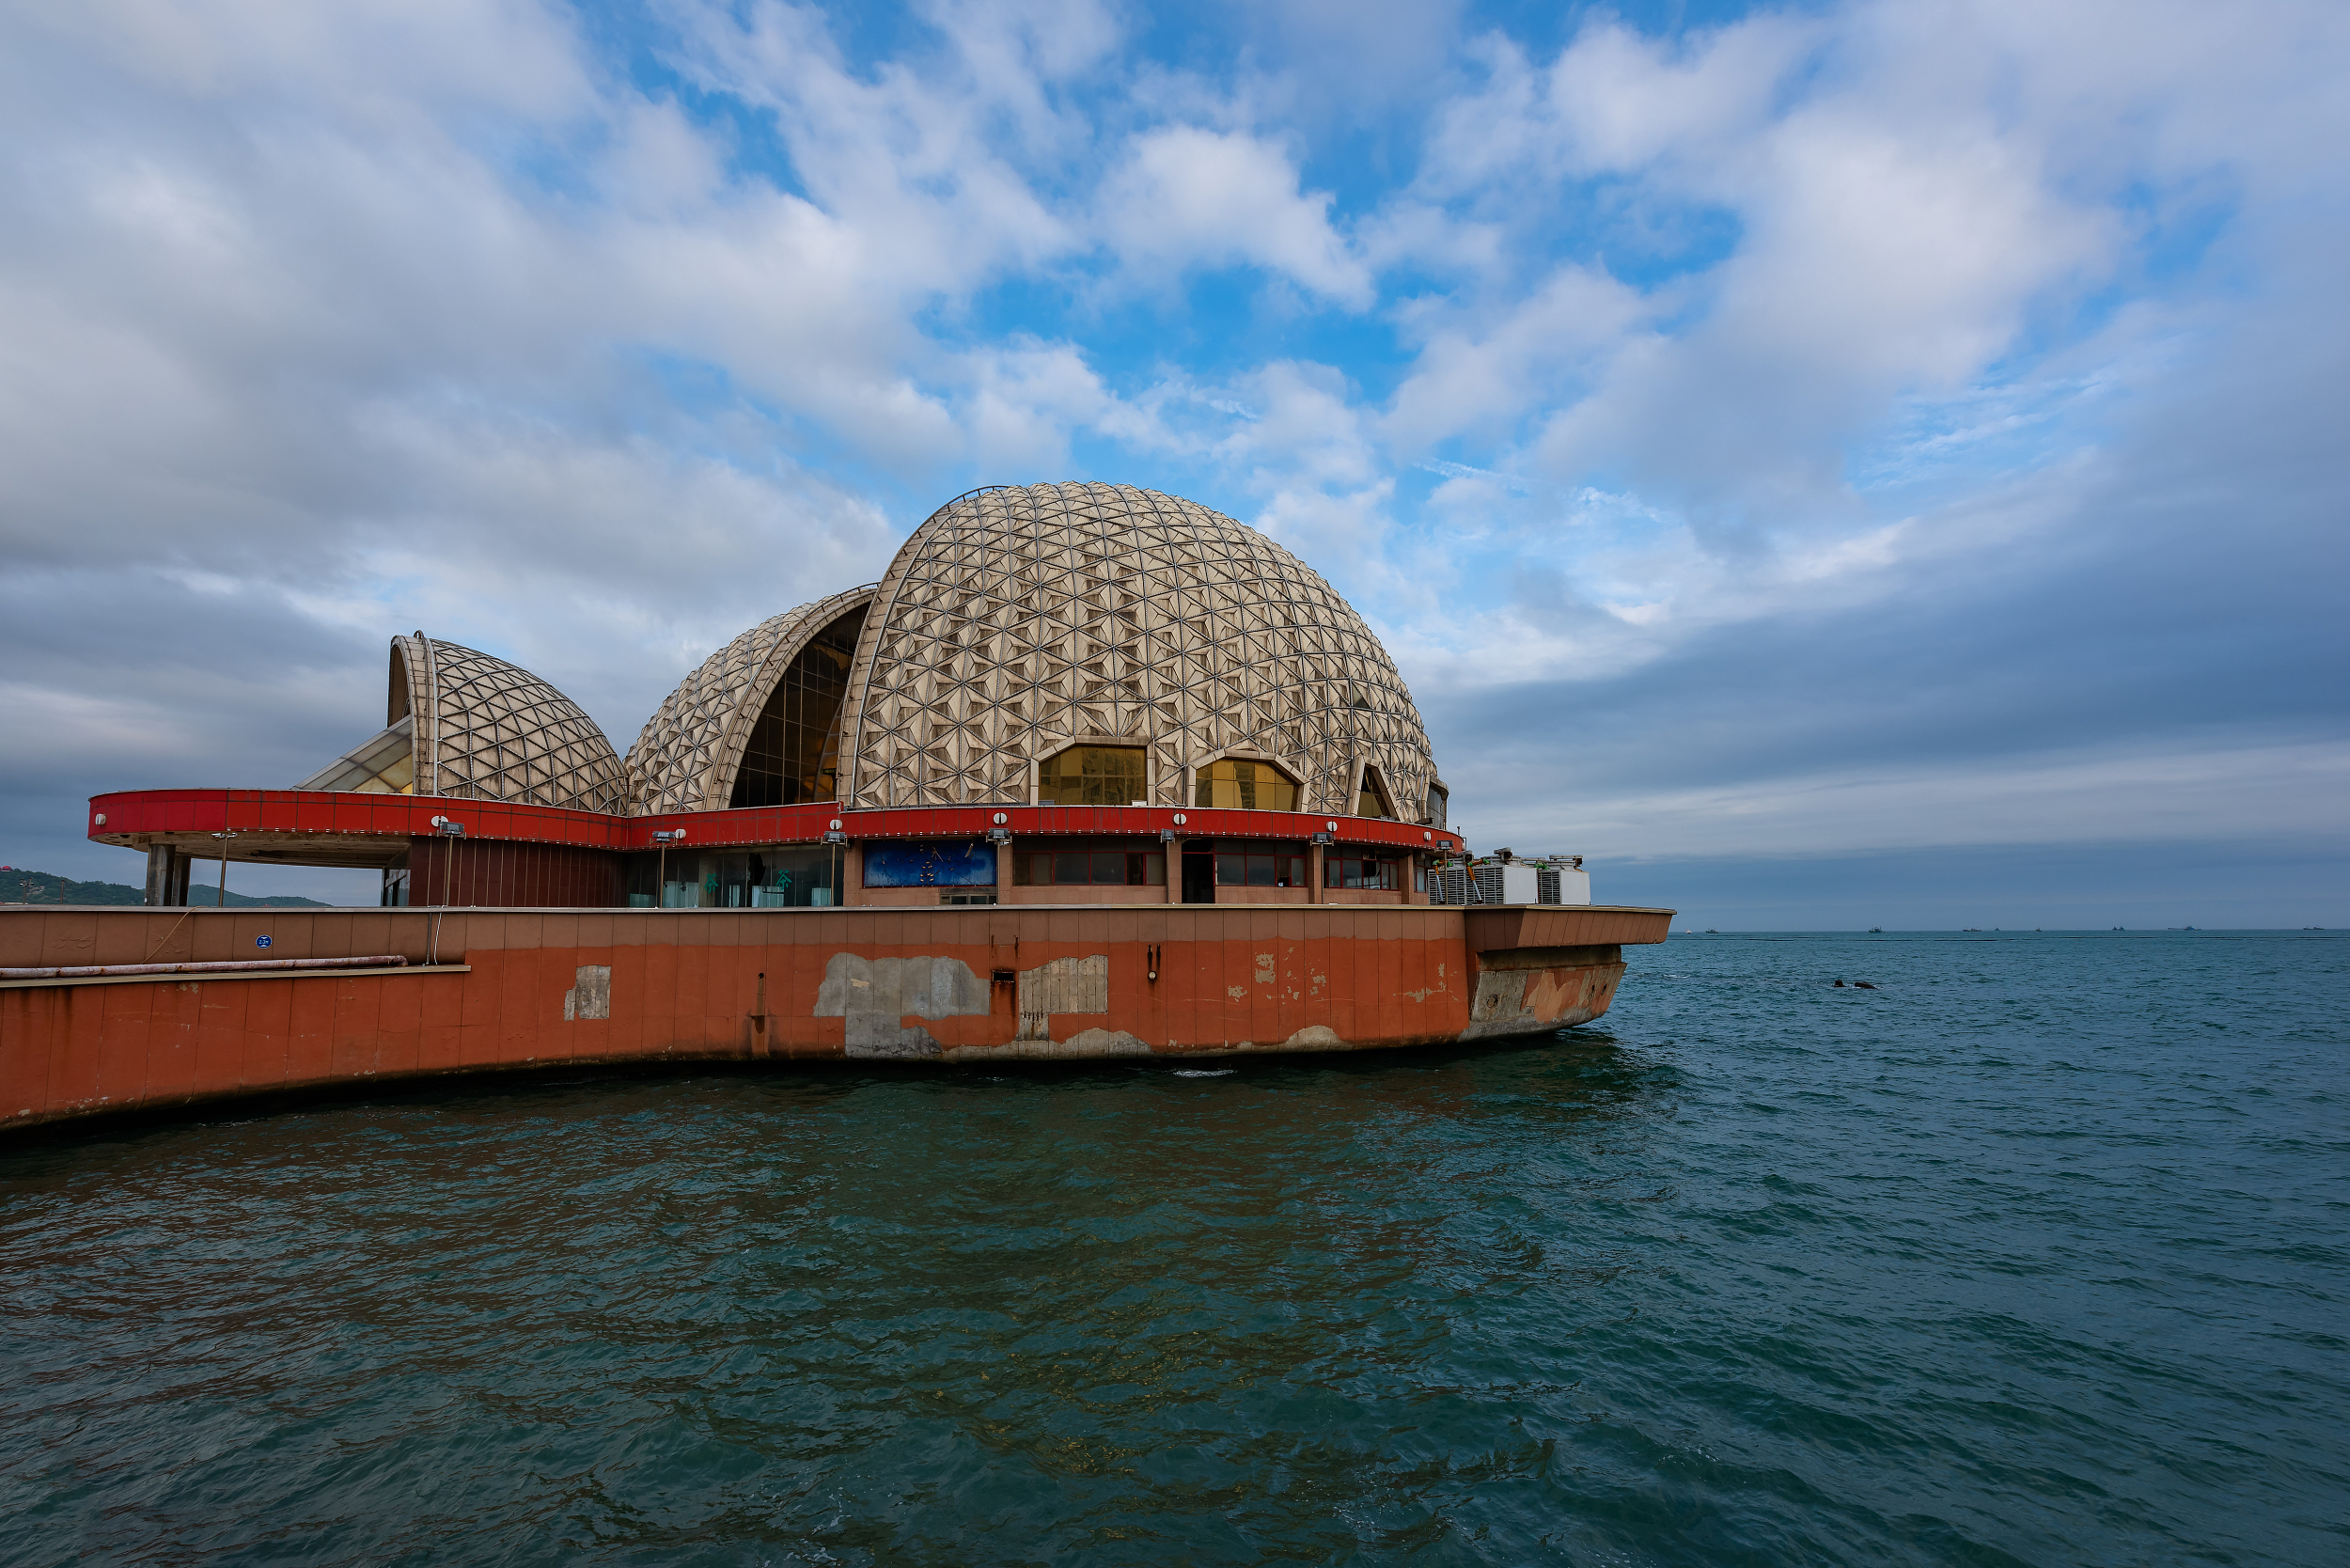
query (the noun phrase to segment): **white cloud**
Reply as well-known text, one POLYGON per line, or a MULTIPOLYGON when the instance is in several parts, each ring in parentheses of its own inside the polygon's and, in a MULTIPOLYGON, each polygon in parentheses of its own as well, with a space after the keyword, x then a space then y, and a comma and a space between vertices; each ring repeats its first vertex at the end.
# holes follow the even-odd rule
POLYGON ((1392 397, 1384 433, 1407 453, 1468 431, 1506 441, 1529 409, 1579 390, 1655 312, 1634 290, 1588 267, 1561 267, 1535 292, 1485 308, 1418 308, 1406 313, 1407 323, 1424 334, 1410 374, 1392 397))
POLYGON ((1134 139, 1124 165, 1106 180, 1102 204, 1104 230, 1123 264, 1143 273, 1179 274, 1187 268, 1254 265, 1283 274, 1308 290, 1354 309, 1365 308, 1374 297, 1371 274, 1329 222, 1330 195, 1302 191, 1298 172, 1285 152, 1273 143, 1241 131, 1223 132, 1181 125, 1151 131, 1134 139))

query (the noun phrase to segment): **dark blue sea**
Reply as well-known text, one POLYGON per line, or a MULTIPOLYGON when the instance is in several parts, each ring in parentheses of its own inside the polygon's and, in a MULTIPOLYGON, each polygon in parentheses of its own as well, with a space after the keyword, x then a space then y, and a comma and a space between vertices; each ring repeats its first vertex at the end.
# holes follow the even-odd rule
POLYGON ((1597 1025, 1517 1046, 1371 1057, 983 1074, 797 1070, 480 1085, 25 1139, 0 1149, 0 1556, 7 1563, 729 1564, 2342 1564, 2350 1561, 2350 938, 2298 933, 1692 935, 1637 950, 1616 1010, 1597 1025))

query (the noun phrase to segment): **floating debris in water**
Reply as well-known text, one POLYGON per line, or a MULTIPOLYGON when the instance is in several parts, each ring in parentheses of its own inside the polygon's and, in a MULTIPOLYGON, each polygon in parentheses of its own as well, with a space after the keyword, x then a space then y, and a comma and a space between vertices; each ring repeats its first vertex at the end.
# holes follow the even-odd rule
POLYGON ((1174 1075, 1183 1077, 1206 1077, 1230 1074, 1237 1070, 1231 1069, 1210 1070, 1195 1069, 1183 1069, 1175 1071, 1174 1075))

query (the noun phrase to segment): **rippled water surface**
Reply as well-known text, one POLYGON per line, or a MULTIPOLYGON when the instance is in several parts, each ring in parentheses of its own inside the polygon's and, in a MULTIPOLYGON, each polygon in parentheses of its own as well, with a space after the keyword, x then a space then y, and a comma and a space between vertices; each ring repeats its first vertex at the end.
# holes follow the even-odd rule
POLYGON ((2344 1116, 2350 940, 2303 933, 1981 936, 1683 937, 1642 950, 1610 1016, 1554 1041, 1467 1052, 1011 1073, 794 1071, 478 1087, 23 1141, 0 1153, 0 1559, 8 1562, 729 1563, 2344 1563, 2350 1553, 2350 1137, 2344 1116))

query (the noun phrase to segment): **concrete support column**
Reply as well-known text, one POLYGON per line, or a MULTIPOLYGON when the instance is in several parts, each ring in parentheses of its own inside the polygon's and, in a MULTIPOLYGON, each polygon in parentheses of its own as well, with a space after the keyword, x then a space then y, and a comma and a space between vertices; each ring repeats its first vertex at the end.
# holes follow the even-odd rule
POLYGON ((1309 845, 1308 885, 1308 903, 1320 903, 1324 902, 1324 867, 1325 845, 1315 843, 1309 845))
POLYGON ((995 896, 998 903, 1010 903, 1011 890, 1015 885, 1014 867, 1014 849, 1011 841, 1006 840, 995 844, 995 896))
POLYGON ((840 862, 840 877, 839 899, 843 906, 862 903, 861 844, 852 843, 843 847, 840 862))
POLYGON ((179 853, 171 845, 155 843, 148 852, 144 902, 148 907, 167 907, 172 905, 173 878, 179 853))

